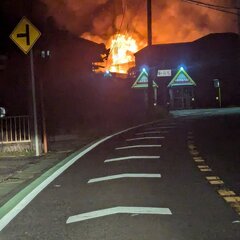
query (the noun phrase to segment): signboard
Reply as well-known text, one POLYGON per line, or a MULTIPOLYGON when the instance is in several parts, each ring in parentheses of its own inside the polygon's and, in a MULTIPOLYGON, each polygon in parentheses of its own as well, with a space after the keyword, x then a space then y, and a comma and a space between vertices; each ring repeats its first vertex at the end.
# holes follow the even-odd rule
MULTIPOLYGON (((147 74, 146 70, 142 70, 142 71, 138 77, 135 82, 132 86, 132 88, 148 88, 148 72, 147 74)), ((158 86, 153 80, 153 88, 157 88, 158 86)))
POLYGON ((5 108, 1 107, 0 108, 0 118, 1 118, 5 117, 6 113, 6 112, 5 108))
POLYGON ((214 82, 214 86, 215 88, 219 88, 220 86, 219 79, 215 79, 213 80, 214 82))
POLYGON ((177 73, 174 77, 170 82, 168 85, 168 87, 181 86, 196 86, 196 84, 193 80, 183 68, 181 67, 177 73))
POLYGON ((41 35, 40 31, 25 17, 23 17, 11 34, 10 37, 17 46, 26 54, 29 52, 35 43, 39 38, 41 35))
POLYGON ((172 76, 171 69, 167 69, 165 70, 158 70, 157 75, 157 77, 165 77, 172 76))

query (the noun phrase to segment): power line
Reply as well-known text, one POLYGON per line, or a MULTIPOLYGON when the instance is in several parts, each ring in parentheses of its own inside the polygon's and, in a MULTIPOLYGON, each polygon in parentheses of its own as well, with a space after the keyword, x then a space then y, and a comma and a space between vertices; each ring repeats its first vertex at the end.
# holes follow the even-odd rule
POLYGON ((235 10, 239 9, 238 7, 234 7, 221 5, 213 4, 200 1, 192 0, 183 0, 185 1, 194 3, 199 4, 200 4, 212 7, 223 9, 235 9, 235 10))
POLYGON ((239 15, 238 13, 234 11, 230 11, 230 9, 235 10, 239 10, 240 8, 236 7, 224 6, 220 5, 216 5, 212 4, 199 1, 191 0, 183 0, 181 1, 196 5, 207 8, 218 11, 231 14, 235 15, 239 15))

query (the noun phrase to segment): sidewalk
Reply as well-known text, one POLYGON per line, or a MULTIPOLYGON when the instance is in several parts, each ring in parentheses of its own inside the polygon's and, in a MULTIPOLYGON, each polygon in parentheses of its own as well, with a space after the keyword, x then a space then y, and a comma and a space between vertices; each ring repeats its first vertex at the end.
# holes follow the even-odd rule
POLYGON ((84 137, 77 139, 70 139, 66 140, 58 141, 51 143, 51 150, 45 155, 39 157, 29 156, 25 156, 17 157, 19 156, 4 157, 0 157, 0 207, 10 199, 18 192, 46 171, 56 164, 64 159, 72 153, 95 140, 97 137, 90 136, 88 137, 84 137))

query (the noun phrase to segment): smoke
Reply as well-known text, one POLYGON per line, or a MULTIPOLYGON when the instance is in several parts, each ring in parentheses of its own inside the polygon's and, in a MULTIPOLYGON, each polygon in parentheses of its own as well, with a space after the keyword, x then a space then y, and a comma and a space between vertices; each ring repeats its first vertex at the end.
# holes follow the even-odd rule
MULTIPOLYGON (((128 34, 137 39, 140 46, 146 44, 147 38, 146 0, 40 0, 47 5, 48 10, 46 14, 55 18, 55 20, 60 28, 68 30, 77 35, 99 43, 104 43, 108 45, 111 38, 114 34, 119 32, 124 34, 128 34)), ((206 34, 214 32, 235 32, 237 29, 236 16, 216 11, 190 4, 180 0, 152 0, 153 38, 153 44, 161 43, 180 42, 192 41, 206 34)), ((235 2, 231 0, 207 0, 208 3, 230 6, 235 2)))

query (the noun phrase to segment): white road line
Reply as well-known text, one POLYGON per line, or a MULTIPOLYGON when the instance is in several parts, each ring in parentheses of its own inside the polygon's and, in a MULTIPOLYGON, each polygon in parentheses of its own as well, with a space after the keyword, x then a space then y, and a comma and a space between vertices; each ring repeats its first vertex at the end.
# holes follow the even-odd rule
MULTIPOLYGON (((73 156, 65 163, 65 160, 59 163, 63 165, 53 172, 49 173, 49 176, 45 177, 51 169, 38 178, 31 184, 24 189, 0 208, 0 231, 2 231, 9 223, 11 221, 45 188, 55 179, 84 155, 92 150, 102 143, 113 137, 131 130, 151 124, 155 122, 148 122, 150 123, 141 124, 124 130, 108 136, 96 142, 73 156), (20 200, 15 200, 15 198, 18 199, 18 195, 24 195, 20 200), (1 213, 1 209, 12 209, 8 211, 5 210, 1 213), (17 203, 12 206, 12 202, 17 202, 17 203), (31 190, 31 186, 33 186, 32 188, 31 190)), ((159 121, 154 121, 157 122, 159 121)))
POLYGON ((137 133, 134 135, 139 135, 152 134, 159 134, 168 133, 168 131, 148 131, 144 132, 137 133))
POLYGON ((133 148, 147 148, 156 147, 160 147, 163 145, 130 145, 132 146, 127 146, 115 148, 115 150, 132 149, 133 148))
POLYGON ((120 174, 108 176, 102 177, 91 179, 87 182, 90 183, 92 183, 106 181, 117 179, 124 178, 161 178, 161 174, 154 174, 138 173, 123 173, 125 174, 120 174))
POLYGON ((81 214, 75 215, 68 218, 66 222, 68 224, 81 221, 85 221, 91 219, 107 216, 117 214, 144 214, 163 215, 172 215, 172 213, 169 208, 146 207, 130 207, 118 206, 120 207, 116 207, 98 210, 81 214))
POLYGON ((160 159, 160 156, 126 156, 128 157, 123 157, 108 159, 107 159, 103 162, 109 162, 120 161, 124 160, 137 159, 160 159))
POLYGON ((130 141, 141 140, 154 139, 163 139, 166 137, 162 136, 158 136, 160 137, 140 137, 136 138, 126 139, 126 141, 130 141))

